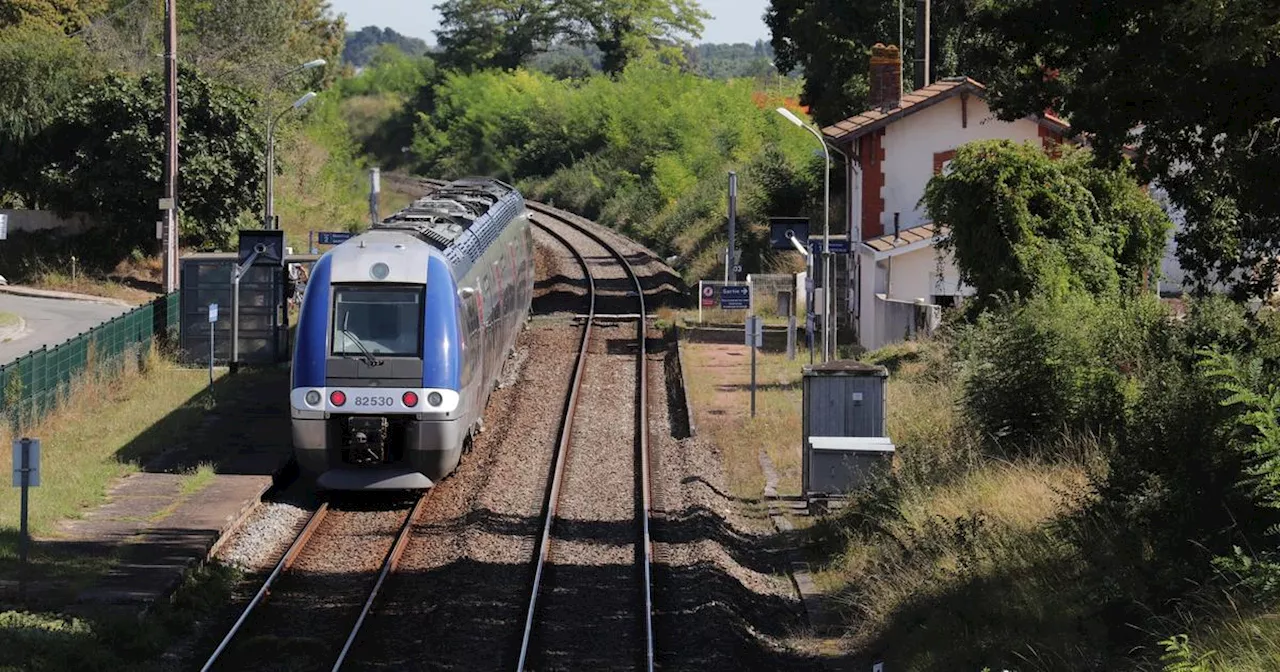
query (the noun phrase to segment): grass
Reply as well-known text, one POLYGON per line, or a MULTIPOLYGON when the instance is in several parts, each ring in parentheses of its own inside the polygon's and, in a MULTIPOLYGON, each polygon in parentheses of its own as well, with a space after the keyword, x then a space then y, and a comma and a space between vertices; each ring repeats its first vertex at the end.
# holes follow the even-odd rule
POLYGON ((232 591, 240 576, 235 569, 216 563, 209 563, 190 572, 169 602, 160 604, 140 618, 105 614, 77 616, 41 611, 0 611, 0 670, 21 670, 35 672, 71 670, 165 670, 160 656, 175 639, 189 632, 196 621, 214 615, 231 597, 232 591))
POLYGON ((781 495, 796 495, 800 489, 801 394, 799 387, 802 366, 808 362, 807 350, 799 349, 795 361, 789 360, 784 353, 757 352, 757 372, 756 417, 750 417, 750 353, 746 347, 693 343, 682 343, 687 370, 685 375, 699 431, 708 435, 725 453, 725 465, 728 484, 737 497, 760 498, 766 481, 758 459, 762 451, 768 455, 778 475, 777 491, 781 495))
MULTIPOLYGON (((37 425, 26 430, 25 435, 41 438, 42 483, 30 493, 30 524, 33 535, 50 534, 55 523, 102 501, 108 484, 139 469, 142 462, 167 447, 181 424, 196 420, 205 411, 200 396, 208 384, 207 371, 180 368, 154 353, 143 367, 127 367, 116 375, 81 378, 58 409, 37 425)), ((0 494, 0 530, 17 528, 19 491, 7 487, 0 494)), ((0 558, 14 558, 13 543, 0 543, 0 558)), ((0 445, 8 445, 13 437, 8 427, 0 429, 0 445)), ((4 451, 0 468, 9 469, 10 451, 4 451)), ((204 477, 198 473, 188 480, 198 483, 204 477)))
POLYGON ((0 312, 0 327, 11 327, 21 323, 21 317, 15 313, 5 312, 0 312))
POLYGON ((216 472, 213 464, 206 462, 202 462, 194 469, 184 474, 181 485, 180 494, 184 497, 194 494, 202 490, 213 482, 216 477, 216 472))

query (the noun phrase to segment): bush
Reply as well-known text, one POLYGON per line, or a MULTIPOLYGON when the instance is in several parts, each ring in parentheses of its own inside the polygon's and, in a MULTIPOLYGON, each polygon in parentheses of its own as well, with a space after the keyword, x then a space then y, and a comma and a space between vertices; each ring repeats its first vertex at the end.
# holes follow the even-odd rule
POLYGON ((1054 440, 1063 433, 1109 437, 1122 427, 1127 406, 1133 401, 1132 377, 1144 364, 1153 338, 1166 314, 1153 299, 1096 299, 1083 293, 1071 293, 1060 299, 1041 294, 1022 305, 1014 304, 984 313, 970 326, 962 329, 957 351, 963 362, 963 403, 965 414, 983 434, 1011 453, 1034 453, 1037 443, 1054 440))
POLYGON ((739 172, 739 223, 747 270, 766 268, 768 215, 821 215, 813 208, 822 165, 811 157, 812 141, 785 123, 773 110, 778 103, 754 91, 752 81, 720 82, 707 80, 648 58, 634 62, 615 78, 600 75, 563 81, 537 71, 451 73, 431 91, 429 107, 421 107, 413 148, 420 172, 445 177, 486 173, 515 183, 532 198, 556 203, 626 233, 663 254, 678 254, 689 278, 713 271, 723 239, 728 170, 739 172))

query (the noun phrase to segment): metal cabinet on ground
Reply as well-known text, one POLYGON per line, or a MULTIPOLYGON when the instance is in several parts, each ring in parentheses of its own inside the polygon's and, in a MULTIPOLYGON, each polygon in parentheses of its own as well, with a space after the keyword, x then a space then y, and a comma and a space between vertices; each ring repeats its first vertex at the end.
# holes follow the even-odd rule
POLYGON ((886 387, 888 372, 885 367, 852 360, 838 360, 804 367, 802 385, 802 493, 804 497, 846 494, 856 489, 890 466, 895 448, 887 435, 886 418, 886 387))

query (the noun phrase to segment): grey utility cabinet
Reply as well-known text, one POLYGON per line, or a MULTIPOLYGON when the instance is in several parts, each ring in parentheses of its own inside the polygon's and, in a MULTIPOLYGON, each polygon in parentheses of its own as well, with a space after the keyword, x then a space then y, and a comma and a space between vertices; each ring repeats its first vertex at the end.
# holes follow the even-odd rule
POLYGON ((852 360, 839 360, 804 367, 802 383, 802 493, 804 497, 848 494, 890 466, 895 448, 887 435, 886 418, 886 387, 888 372, 885 367, 852 360))

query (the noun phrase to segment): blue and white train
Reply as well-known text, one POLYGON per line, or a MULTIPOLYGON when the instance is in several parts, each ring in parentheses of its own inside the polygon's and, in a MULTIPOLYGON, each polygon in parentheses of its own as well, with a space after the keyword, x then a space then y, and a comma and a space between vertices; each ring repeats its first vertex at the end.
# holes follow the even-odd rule
POLYGON ((484 407, 530 310, 534 277, 534 242, 523 196, 513 187, 497 180, 477 178, 453 181, 324 254, 313 266, 302 303, 292 364, 291 417, 293 448, 301 471, 320 490, 428 489, 453 471, 482 423, 484 407))

